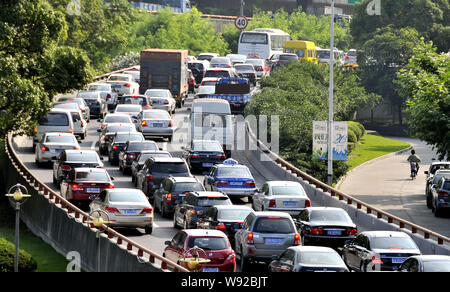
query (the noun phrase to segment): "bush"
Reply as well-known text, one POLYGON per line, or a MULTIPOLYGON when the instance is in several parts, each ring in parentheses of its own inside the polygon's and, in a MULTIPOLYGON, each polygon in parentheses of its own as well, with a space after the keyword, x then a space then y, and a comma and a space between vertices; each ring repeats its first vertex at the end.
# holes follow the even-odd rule
MULTIPOLYGON (((4 239, 0 237, 0 272, 14 272, 14 265, 15 245, 4 239)), ((37 268, 37 263, 30 254, 24 251, 19 249, 19 272, 34 272, 37 268)))
POLYGON ((349 127, 348 130, 348 142, 351 143, 356 143, 358 140, 357 136, 352 128, 349 127))

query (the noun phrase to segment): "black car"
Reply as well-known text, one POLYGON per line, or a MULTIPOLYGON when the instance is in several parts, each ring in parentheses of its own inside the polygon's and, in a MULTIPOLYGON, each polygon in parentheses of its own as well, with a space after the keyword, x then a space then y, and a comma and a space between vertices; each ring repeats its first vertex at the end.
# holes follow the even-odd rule
POLYGON ((226 156, 221 145, 218 141, 208 140, 193 140, 184 150, 182 156, 187 162, 191 170, 202 170, 204 169, 209 170, 213 165, 217 164, 221 164, 226 158, 226 156))
POLYGON ((64 150, 58 155, 57 159, 53 165, 53 183, 59 187, 61 182, 73 168, 103 168, 104 166, 102 160, 96 152, 92 150, 64 150))
POLYGON ((169 158, 173 156, 168 152, 166 151, 141 151, 137 156, 135 160, 133 160, 131 166, 131 171, 132 181, 136 186, 136 177, 137 173, 141 170, 147 160, 154 157, 167 157, 169 158))
POLYGON ((287 63, 298 61, 298 57, 296 54, 288 53, 282 53, 284 54, 279 54, 273 55, 269 61, 270 61, 271 65, 271 70, 275 70, 280 68, 280 67, 289 64, 287 63))
POLYGON ((152 104, 150 98, 145 95, 124 95, 120 97, 118 97, 118 104, 134 104, 141 105, 143 110, 148 109, 150 109, 152 104))
POLYGON ((428 208, 432 208, 432 200, 433 198, 432 193, 432 189, 435 188, 440 179, 444 177, 446 178, 450 178, 450 169, 437 169, 434 174, 428 178, 427 177, 426 194, 426 203, 428 208))
POLYGON ((249 80, 249 82, 253 84, 254 85, 256 85, 257 74, 252 64, 235 64, 234 67, 237 73, 240 78, 245 78, 249 80))
POLYGON ((436 185, 436 186, 431 189, 432 197, 431 202, 432 210, 436 217, 437 217, 441 216, 444 211, 446 211, 450 210, 450 177, 446 178, 447 177, 442 177, 436 185))
POLYGON ((155 158, 151 158, 147 160, 143 168, 137 173, 136 177, 136 181, 137 187, 141 189, 149 198, 153 205, 153 195, 156 189, 158 189, 162 180, 167 177, 171 176, 184 177, 190 177, 191 175, 187 164, 185 160, 181 158, 161 158, 157 157, 155 158))
POLYGON ((189 192, 185 197, 183 201, 175 207, 173 222, 174 227, 180 226, 184 229, 188 229, 195 228, 199 219, 203 216, 209 207, 216 205, 232 205, 231 201, 228 196, 223 193, 219 192, 209 192, 205 191, 203 192, 189 192))
POLYGON ((155 151, 159 150, 157 143, 153 141, 127 141, 125 145, 123 150, 119 154, 119 168, 124 174, 130 171, 132 162, 136 159, 138 154, 142 151, 155 151))
POLYGON ((141 132, 116 132, 111 141, 108 147, 108 159, 111 164, 115 164, 118 163, 119 153, 123 150, 125 145, 127 141, 144 141, 145 139, 141 132))
POLYGON ((104 125, 103 129, 99 129, 96 131, 100 132, 99 139, 99 150, 100 154, 108 154, 109 146, 117 132, 137 132, 136 128, 135 128, 134 124, 130 124, 128 123, 124 124, 120 123, 110 123, 112 124, 108 124, 104 125))
POLYGON ((217 205, 209 208, 205 213, 204 217, 200 218, 197 222, 197 228, 202 229, 215 229, 220 230, 226 234, 229 239, 233 247, 234 245, 234 236, 237 230, 241 228, 242 224, 247 216, 255 210, 247 206, 243 205, 217 205))
POLYGON ((316 245, 334 247, 342 247, 347 240, 350 240, 355 238, 357 234, 357 227, 344 209, 329 207, 309 207, 302 210, 298 216, 299 220, 296 222, 302 241, 302 245, 316 245))
POLYGON ((155 211, 159 211, 163 217, 167 217, 175 212, 175 206, 179 204, 188 192, 205 191, 203 184, 195 177, 174 177, 170 176, 162 180, 159 188, 155 191, 154 196, 154 205, 155 211))
POLYGON ((83 98, 89 108, 91 117, 94 116, 100 118, 104 118, 104 117, 108 112, 108 106, 105 100, 101 97, 101 93, 96 91, 87 91, 83 92, 79 92, 77 97, 83 98))
POLYGON ((422 255, 418 256, 413 256, 409 258, 404 262, 399 267, 398 271, 403 272, 450 272, 450 256, 446 255, 422 255))
POLYGON ((366 231, 360 233, 356 238, 347 242, 341 252, 342 257, 349 269, 362 272, 373 271, 396 271, 402 263, 409 257, 421 254, 420 250, 412 239, 405 232, 389 231, 366 231))

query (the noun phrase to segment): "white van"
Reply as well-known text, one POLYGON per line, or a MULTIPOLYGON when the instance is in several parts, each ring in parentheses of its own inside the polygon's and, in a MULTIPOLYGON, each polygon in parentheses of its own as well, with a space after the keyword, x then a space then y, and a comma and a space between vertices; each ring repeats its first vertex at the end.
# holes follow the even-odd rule
POLYGON ((194 100, 191 111, 190 120, 191 125, 190 128, 190 140, 215 140, 220 142, 224 150, 227 157, 231 156, 231 152, 234 142, 234 126, 230 106, 228 101, 219 99, 204 98, 194 100))
POLYGON ((73 133, 74 129, 74 125, 73 120, 71 114, 68 110, 64 109, 52 109, 48 114, 39 121, 37 128, 35 128, 35 134, 33 138, 33 152, 37 144, 41 139, 45 133, 52 132, 62 132, 73 133))
POLYGON ((81 140, 84 140, 87 134, 87 123, 83 116, 82 117, 81 111, 75 110, 68 110, 71 114, 74 125, 73 133, 75 136, 79 136, 81 140))

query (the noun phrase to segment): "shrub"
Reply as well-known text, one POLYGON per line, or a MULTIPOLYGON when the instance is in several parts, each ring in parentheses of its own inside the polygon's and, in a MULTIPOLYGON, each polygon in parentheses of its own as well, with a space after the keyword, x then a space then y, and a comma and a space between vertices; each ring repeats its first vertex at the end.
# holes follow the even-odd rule
MULTIPOLYGON (((4 239, 0 237, 0 272, 14 272, 14 265, 15 245, 4 239)), ((30 254, 24 251, 19 249, 19 272, 34 272, 37 268, 37 263, 30 254)))
POLYGON ((349 127, 348 130, 348 142, 351 143, 356 143, 358 140, 357 136, 352 128, 349 127))

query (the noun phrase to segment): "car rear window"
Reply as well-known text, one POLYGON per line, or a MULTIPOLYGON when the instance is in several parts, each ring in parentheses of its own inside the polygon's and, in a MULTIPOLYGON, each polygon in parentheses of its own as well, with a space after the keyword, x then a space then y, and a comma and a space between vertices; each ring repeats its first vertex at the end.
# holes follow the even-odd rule
POLYGON ((200 91, 201 91, 203 86, 214 86, 217 84, 217 81, 204 81, 201 86, 202 86, 199 90, 200 91))
POLYGON ((162 111, 151 111, 149 112, 144 112, 143 114, 143 118, 146 119, 170 119, 170 116, 168 112, 162 111))
POLYGON ((347 213, 343 210, 342 211, 338 210, 312 210, 311 213, 310 217, 310 221, 329 222, 337 222, 352 223, 351 219, 350 218, 347 213))
POLYGON ((306 265, 342 265, 342 260, 338 254, 337 253, 325 252, 302 252, 299 257, 299 262, 306 265))
POLYGON ((113 75, 107 80, 110 81, 129 81, 129 77, 127 76, 117 76, 113 75))
POLYGON ((70 153, 70 152, 66 154, 67 159, 66 160, 66 161, 83 162, 98 162, 98 155, 95 153, 70 153))
POLYGON ((78 110, 79 108, 78 104, 76 103, 72 103, 66 102, 68 103, 54 104, 54 108, 72 109, 74 109, 78 110))
POLYGON ((156 153, 151 153, 141 154, 139 161, 140 163, 144 163, 147 159, 155 157, 173 157, 169 154, 171 153, 166 153, 164 152, 160 153, 154 152, 156 153))
POLYGON ((371 249, 415 249, 417 248, 412 240, 412 239, 404 237, 375 237, 371 239, 370 244, 371 249))
POLYGON ((49 135, 48 137, 47 135, 45 142, 48 143, 75 143, 76 141, 74 136, 60 135, 49 135))
POLYGON ((221 221, 236 221, 243 222, 245 219, 252 211, 251 209, 226 209, 222 210, 219 210, 218 216, 218 220, 221 221))
POLYGON ((156 143, 146 142, 144 143, 132 143, 129 145, 127 150, 130 151, 134 151, 138 152, 146 150, 158 150, 158 146, 156 143))
POLYGON ((118 105, 116 109, 116 112, 140 112, 142 110, 142 106, 141 105, 131 106, 122 106, 118 105))
POLYGON ((107 116, 104 121, 104 123, 131 123, 131 120, 129 116, 107 116))
POLYGON ((107 132, 111 133, 122 132, 136 132, 135 126, 130 124, 131 125, 111 125, 107 127, 107 132))
POLYGON ((226 77, 230 77, 230 73, 227 71, 215 71, 211 70, 206 72, 204 77, 212 77, 219 78, 226 77))
POLYGON ((117 192, 111 192, 109 196, 109 201, 112 202, 129 202, 144 203, 148 202, 147 198, 141 193, 136 192, 124 191, 121 191, 117 192))
POLYGON ((255 71, 253 66, 251 65, 236 65, 235 68, 238 71, 255 71))
POLYGON ((243 167, 223 167, 219 169, 218 173, 218 177, 239 177, 250 178, 252 177, 249 170, 247 168, 243 167))
POLYGON ((177 182, 173 191, 173 192, 177 192, 181 193, 186 192, 203 191, 205 190, 202 184, 198 182, 177 182))
POLYGON ((39 122, 39 125, 44 126, 69 126, 69 119, 67 114, 63 113, 49 113, 46 117, 42 118, 39 122))
POLYGON ((183 162, 175 163, 177 162, 164 162, 166 163, 160 162, 156 162, 152 167, 152 172, 156 172, 173 174, 182 173, 189 173, 189 171, 185 163, 183 162))
POLYGON ((206 151, 217 152, 221 152, 223 151, 221 146, 219 143, 215 142, 210 142, 203 141, 199 142, 194 142, 193 145, 193 149, 191 150, 198 151, 206 151))
POLYGON ((190 237, 188 241, 188 248, 192 248, 195 246, 204 250, 220 250, 229 249, 230 247, 229 242, 226 238, 222 237, 190 237))
POLYGON ((232 204, 229 198, 224 196, 209 196, 207 197, 198 197, 197 202, 197 206, 202 207, 206 207, 218 205, 230 205, 232 204))
POLYGON ((188 66, 189 69, 192 70, 197 69, 199 71, 203 71, 204 69, 204 67, 202 63, 189 63, 188 66))
POLYGON ((109 180, 108 175, 104 172, 77 172, 76 176, 76 180, 79 181, 97 181, 108 182, 109 180))
POLYGON ((88 90, 93 91, 111 91, 111 89, 110 85, 90 85, 88 88, 88 90))
POLYGON ((130 133, 132 134, 125 134, 117 135, 116 138, 116 143, 125 143, 128 141, 143 141, 144 139, 144 137, 139 133, 134 134, 130 133))
POLYGON ((273 186, 272 189, 272 194, 275 195, 294 195, 292 196, 300 195, 304 195, 304 193, 303 189, 297 186, 273 186))
POLYGON ((169 93, 168 92, 164 90, 165 91, 159 91, 155 90, 153 91, 146 91, 145 94, 146 96, 153 97, 160 97, 165 98, 169 97, 169 93))
POLYGON ((275 233, 286 234, 295 233, 295 228, 291 222, 288 218, 276 217, 264 217, 258 218, 255 224, 254 229, 253 231, 259 233, 275 233))
POLYGON ((122 98, 122 104, 138 104, 142 106, 143 105, 147 105, 147 99, 143 97, 124 97, 126 98, 122 98))

